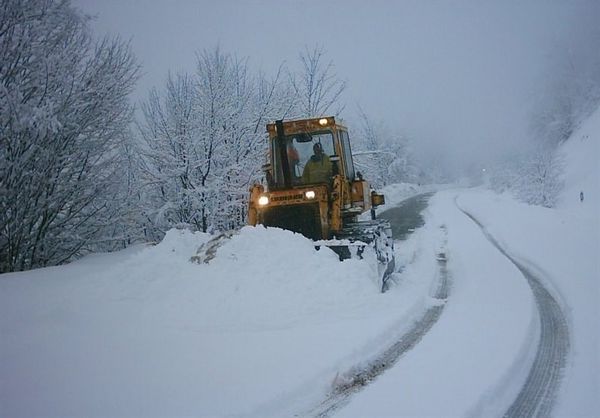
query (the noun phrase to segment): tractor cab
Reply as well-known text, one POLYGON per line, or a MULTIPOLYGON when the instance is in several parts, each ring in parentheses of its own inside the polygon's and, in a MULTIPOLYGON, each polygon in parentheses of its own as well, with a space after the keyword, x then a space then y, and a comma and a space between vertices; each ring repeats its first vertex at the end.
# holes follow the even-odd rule
POLYGON ((347 181, 353 180, 355 176, 347 129, 336 123, 333 117, 295 121, 277 122, 266 126, 269 134, 270 162, 267 167, 267 176, 269 187, 273 190, 298 187, 314 184, 326 184, 330 186, 334 176, 339 174, 347 181))
POLYGON ((371 191, 368 182, 355 173, 347 128, 336 122, 334 116, 301 120, 279 121, 267 125, 269 140, 269 161, 264 167, 267 188, 260 184, 252 186, 249 204, 249 224, 254 225, 259 224, 278 227, 301 233, 312 239, 328 239, 342 234, 344 227, 357 221, 357 216, 373 207, 384 203, 383 196, 371 191))

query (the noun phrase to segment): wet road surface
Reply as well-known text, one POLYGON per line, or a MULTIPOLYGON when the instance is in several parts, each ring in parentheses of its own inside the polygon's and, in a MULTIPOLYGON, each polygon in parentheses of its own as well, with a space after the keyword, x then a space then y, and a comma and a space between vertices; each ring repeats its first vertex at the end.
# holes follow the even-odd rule
POLYGON ((392 229, 394 240, 404 240, 417 228, 424 225, 424 220, 421 214, 422 210, 427 207, 428 200, 434 193, 426 193, 414 196, 403 201, 398 205, 388 209, 378 214, 378 218, 385 219, 390 222, 392 229))

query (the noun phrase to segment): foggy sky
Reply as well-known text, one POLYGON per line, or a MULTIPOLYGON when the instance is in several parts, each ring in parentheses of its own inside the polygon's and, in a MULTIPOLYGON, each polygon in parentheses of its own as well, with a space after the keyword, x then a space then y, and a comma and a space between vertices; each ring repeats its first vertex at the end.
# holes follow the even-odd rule
POLYGON ((195 52, 220 46, 223 51, 247 58, 252 67, 273 74, 284 60, 290 67, 297 63, 298 54, 307 46, 322 45, 335 65, 338 76, 347 81, 345 120, 352 124, 358 104, 373 118, 383 120, 388 127, 413 137, 421 155, 430 154, 452 168, 486 161, 525 144, 528 136, 528 120, 534 97, 552 73, 556 55, 586 40, 573 35, 575 29, 582 25, 598 24, 600 13, 593 1, 343 1, 301 1, 283 0, 243 1, 73 0, 82 11, 98 16, 92 27, 97 34, 117 34, 132 41, 133 50, 143 65, 143 76, 138 85, 135 100, 143 100, 152 86, 163 87, 168 70, 194 72, 195 52))

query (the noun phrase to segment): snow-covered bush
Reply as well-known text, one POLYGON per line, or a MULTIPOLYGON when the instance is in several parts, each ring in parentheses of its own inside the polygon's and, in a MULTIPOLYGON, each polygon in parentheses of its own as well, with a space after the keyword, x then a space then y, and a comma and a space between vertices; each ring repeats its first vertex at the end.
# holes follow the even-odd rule
POLYGON ((520 169, 517 183, 515 186, 515 195, 521 200, 527 203, 547 207, 554 207, 563 185, 564 164, 562 159, 558 156, 554 150, 540 149, 525 158, 520 169))
POLYGON ((509 192, 525 203, 547 207, 554 207, 563 185, 563 178, 564 165, 560 156, 551 148, 541 148, 519 155, 514 155, 500 163, 490 169, 489 185, 491 189, 500 193, 509 192))

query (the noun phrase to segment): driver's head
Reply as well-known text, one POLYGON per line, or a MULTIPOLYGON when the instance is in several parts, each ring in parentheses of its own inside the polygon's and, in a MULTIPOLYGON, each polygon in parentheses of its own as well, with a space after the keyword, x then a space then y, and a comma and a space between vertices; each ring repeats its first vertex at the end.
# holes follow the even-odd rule
POLYGON ((315 143, 313 146, 313 151, 315 155, 322 155, 323 153, 323 149, 321 143, 315 143))

